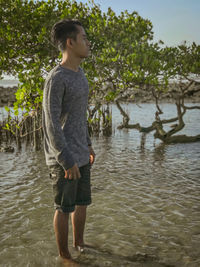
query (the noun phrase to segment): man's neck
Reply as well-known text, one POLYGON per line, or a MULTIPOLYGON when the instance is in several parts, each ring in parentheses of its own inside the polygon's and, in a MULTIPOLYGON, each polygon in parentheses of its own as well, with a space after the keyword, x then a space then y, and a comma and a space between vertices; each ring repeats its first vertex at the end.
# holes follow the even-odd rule
POLYGON ((62 66, 68 69, 72 70, 76 72, 78 72, 81 61, 81 59, 80 58, 76 58, 72 56, 70 56, 67 54, 63 54, 61 63, 59 64, 62 66))

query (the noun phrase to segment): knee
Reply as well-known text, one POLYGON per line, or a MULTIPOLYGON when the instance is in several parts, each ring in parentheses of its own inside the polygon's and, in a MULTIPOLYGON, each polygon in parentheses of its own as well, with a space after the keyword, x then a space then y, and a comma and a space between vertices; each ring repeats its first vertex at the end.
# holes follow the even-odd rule
POLYGON ((87 209, 87 205, 76 205, 75 210, 86 210, 87 209))

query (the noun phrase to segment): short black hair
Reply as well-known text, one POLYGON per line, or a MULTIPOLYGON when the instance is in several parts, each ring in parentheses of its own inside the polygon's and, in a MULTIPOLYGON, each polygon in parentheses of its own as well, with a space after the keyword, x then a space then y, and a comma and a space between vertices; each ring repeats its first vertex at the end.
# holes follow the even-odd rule
POLYGON ((51 33, 51 37, 52 41, 57 48, 62 52, 65 50, 66 46, 66 40, 69 38, 76 40, 77 35, 79 32, 79 30, 77 26, 82 26, 81 22, 77 20, 68 19, 64 19, 59 21, 53 25, 51 33))

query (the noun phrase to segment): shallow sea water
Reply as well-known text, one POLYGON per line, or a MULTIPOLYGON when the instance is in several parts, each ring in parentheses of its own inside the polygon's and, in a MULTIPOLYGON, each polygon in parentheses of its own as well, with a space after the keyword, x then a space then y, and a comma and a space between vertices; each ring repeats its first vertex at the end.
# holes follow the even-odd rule
MULTIPOLYGON (((106 138, 93 138, 93 145, 97 155, 96 162, 92 169, 92 187, 93 203, 88 209, 88 213, 85 234, 86 241, 94 246, 81 256, 74 252, 71 247, 72 242, 71 227, 70 228, 69 244, 73 255, 82 266, 143 266, 147 267, 168 266, 181 266, 195 267, 200 266, 200 152, 200 142, 188 144, 180 144, 164 146, 158 141, 153 139, 153 134, 147 135, 145 147, 141 146, 141 134, 134 130, 117 131, 116 126, 112 137, 106 138)), ((42 151, 38 152, 23 149, 23 152, 5 153, 0 153, 0 204, 1 208, 0 219, 1 223, 0 234, 0 266, 50 266, 60 266, 57 260, 57 250, 53 231, 52 222, 54 212, 52 196, 52 187, 42 151)), ((154 106, 150 104, 142 104, 143 109, 131 104, 127 108, 130 114, 134 114, 135 122, 140 121, 147 126, 153 117, 154 106)), ((192 135, 198 134, 200 130, 200 117, 198 111, 190 111, 184 119, 188 125, 183 132, 192 135)), ((163 108, 169 116, 173 116, 175 111, 173 105, 163 103, 163 108)), ((113 121, 115 127, 119 122, 119 113, 113 106, 113 121)))

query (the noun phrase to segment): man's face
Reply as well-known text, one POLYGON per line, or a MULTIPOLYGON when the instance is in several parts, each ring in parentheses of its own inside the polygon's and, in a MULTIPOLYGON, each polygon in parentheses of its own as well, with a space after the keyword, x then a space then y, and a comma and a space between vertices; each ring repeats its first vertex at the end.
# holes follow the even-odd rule
POLYGON ((87 58, 89 56, 90 48, 91 45, 88 39, 87 38, 84 28, 80 26, 77 26, 77 27, 79 30, 79 32, 76 37, 76 40, 72 40, 72 45, 73 43, 72 49, 73 53, 78 57, 82 58, 87 58))

